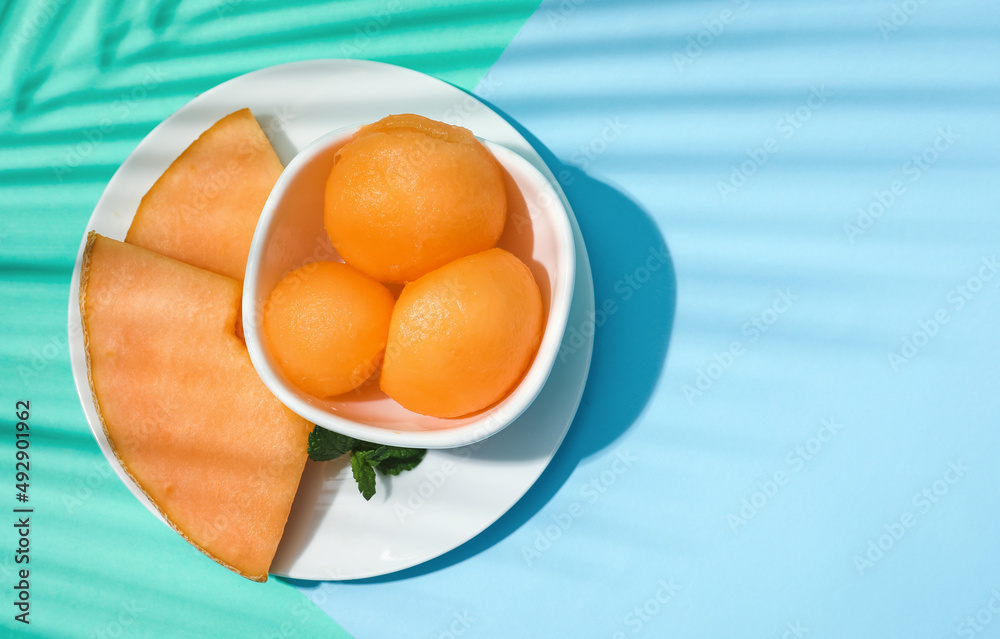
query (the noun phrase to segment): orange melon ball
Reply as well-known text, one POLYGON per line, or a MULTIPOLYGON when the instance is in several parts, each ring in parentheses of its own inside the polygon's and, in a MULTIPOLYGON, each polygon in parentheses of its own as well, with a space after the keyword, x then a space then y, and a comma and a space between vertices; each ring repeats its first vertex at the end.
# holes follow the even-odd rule
POLYGON ((325 196, 325 228, 333 244, 345 261, 378 281, 396 283, 409 282, 453 260, 495 247, 506 221, 507 203, 502 171, 496 159, 468 130, 411 114, 390 116, 360 129, 350 142, 339 150, 327 181, 325 196))
POLYGON ((380 383, 383 391, 407 409, 436 417, 458 417, 484 409, 504 398, 516 386, 532 362, 540 342, 543 329, 543 311, 539 288, 527 266, 509 252, 496 248, 461 258, 427 274, 404 288, 393 311, 380 383))
POLYGON ((303 391, 320 398, 342 394, 359 386, 373 374, 380 363, 385 346, 394 302, 392 294, 381 284, 343 263, 317 262, 291 272, 273 289, 264 307, 263 326, 266 341, 280 368, 290 382, 303 391))

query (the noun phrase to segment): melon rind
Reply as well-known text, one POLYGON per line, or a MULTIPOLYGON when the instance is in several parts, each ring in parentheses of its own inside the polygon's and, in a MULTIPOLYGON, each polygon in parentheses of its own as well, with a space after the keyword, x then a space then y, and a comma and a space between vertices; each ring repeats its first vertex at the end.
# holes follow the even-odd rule
POLYGON ((284 407, 260 381, 235 330, 241 287, 238 281, 90 232, 81 265, 80 306, 89 382, 99 420, 117 461, 173 529, 207 556, 250 580, 264 582, 288 516, 307 457, 307 440, 311 425, 284 407))

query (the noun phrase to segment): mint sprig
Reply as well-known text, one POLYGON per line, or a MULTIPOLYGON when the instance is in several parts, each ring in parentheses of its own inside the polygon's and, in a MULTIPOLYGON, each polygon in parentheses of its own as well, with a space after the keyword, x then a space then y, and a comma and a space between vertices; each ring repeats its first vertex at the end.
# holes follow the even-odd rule
POLYGON ((388 475, 396 475, 416 467, 424 458, 427 450, 379 445, 349 437, 320 427, 315 427, 308 437, 308 454, 313 461, 328 461, 349 453, 353 476, 363 497, 368 501, 376 493, 375 476, 377 472, 388 475))
POLYGON ((417 466, 424 458, 426 451, 425 449, 416 449, 393 447, 387 447, 386 456, 379 462, 377 470, 383 474, 392 475, 397 475, 405 471, 411 470, 417 466))
POLYGON ((308 440, 308 453, 311 460, 318 461, 329 461, 350 452, 356 440, 352 438, 317 426, 310 434, 308 440))

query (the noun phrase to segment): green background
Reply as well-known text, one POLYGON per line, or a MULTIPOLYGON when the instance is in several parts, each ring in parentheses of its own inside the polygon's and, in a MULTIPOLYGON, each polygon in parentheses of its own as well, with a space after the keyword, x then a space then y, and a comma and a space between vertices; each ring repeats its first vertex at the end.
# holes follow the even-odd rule
POLYGON ((116 168, 154 126, 197 94, 240 74, 280 63, 317 58, 364 58, 398 64, 430 74, 469 90, 479 81, 537 6, 538 1, 450 2, 392 0, 368 2, 83 2, 36 0, 0 4, 0 387, 0 513, 0 602, 0 627, 31 637, 177 637, 335 637, 348 635, 295 589, 274 578, 264 585, 254 584, 218 567, 149 514, 117 479, 92 438, 74 390, 67 349, 68 290, 78 247, 90 213, 116 168), (31 401, 31 597, 30 627, 13 622, 14 548, 14 413, 16 400, 31 401))

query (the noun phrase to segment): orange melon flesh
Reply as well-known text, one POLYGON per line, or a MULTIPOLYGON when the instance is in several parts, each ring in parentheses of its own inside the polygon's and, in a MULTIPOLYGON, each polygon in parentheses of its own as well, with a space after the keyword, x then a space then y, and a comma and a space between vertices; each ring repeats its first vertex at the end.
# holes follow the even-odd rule
POLYGON ((268 196, 283 168, 276 154, 249 109, 243 109, 224 117, 207 130, 180 155, 154 184, 142 199, 126 237, 127 242, 228 277, 242 281, 256 224, 268 196))
POLYGON ((313 262, 286 275, 270 294, 263 310, 262 322, 266 341, 287 379, 300 389, 316 397, 335 396, 357 388, 373 374, 381 362, 395 299, 386 287, 346 264, 335 262, 313 262))
POLYGON ((459 417, 482 410, 502 399, 516 386, 534 359, 544 328, 543 310, 539 288, 528 267, 514 255, 502 249, 493 249, 455 260, 406 285, 393 308, 380 383, 381 389, 402 406, 417 413, 445 418, 459 417))
POLYGON ((253 368, 244 344, 234 334, 242 286, 237 281, 91 232, 83 259, 80 300, 91 388, 103 428, 120 463, 169 522, 187 540, 217 562, 254 581, 265 581, 305 464, 310 424, 289 411, 268 391, 253 368))
POLYGON ((347 263, 379 282, 408 283, 454 260, 495 247, 502 233, 507 215, 507 201, 502 170, 497 160, 468 130, 412 114, 393 115, 361 128, 348 144, 339 149, 325 187, 324 224, 333 246, 347 263))

